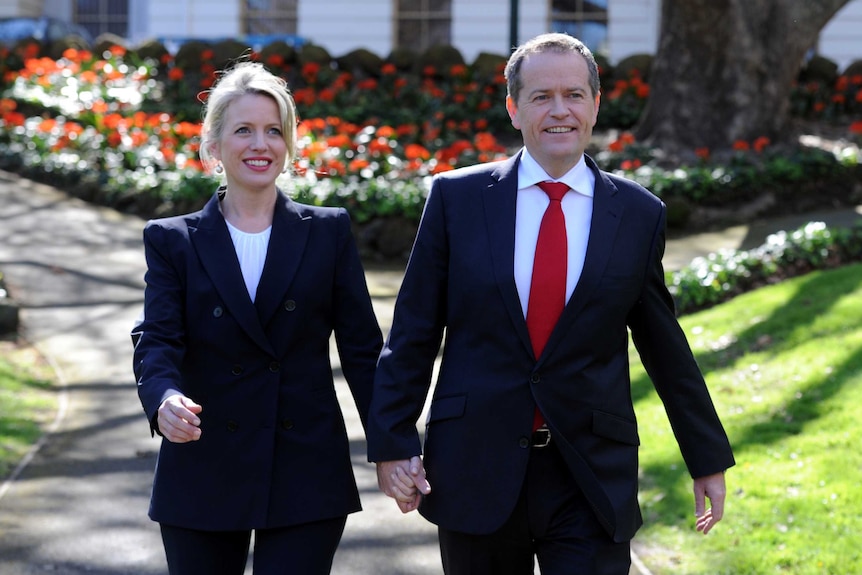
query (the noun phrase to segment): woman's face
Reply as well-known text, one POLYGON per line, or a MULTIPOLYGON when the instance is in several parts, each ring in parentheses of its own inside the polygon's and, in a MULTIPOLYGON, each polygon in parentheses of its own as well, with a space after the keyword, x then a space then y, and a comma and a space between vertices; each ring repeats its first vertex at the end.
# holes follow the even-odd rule
POLYGON ((229 104, 225 112, 223 133, 215 144, 211 154, 223 164, 227 184, 230 191, 264 191, 273 189, 277 178, 282 172, 286 161, 287 149, 282 128, 282 123, 277 104, 270 96, 259 94, 245 94, 229 104))

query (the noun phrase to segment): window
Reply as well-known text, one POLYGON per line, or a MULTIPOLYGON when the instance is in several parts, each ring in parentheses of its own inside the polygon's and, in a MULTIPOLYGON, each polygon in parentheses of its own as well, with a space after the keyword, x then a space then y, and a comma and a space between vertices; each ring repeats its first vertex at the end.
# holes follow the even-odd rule
POLYGON ((551 0, 551 30, 555 32, 564 32, 576 37, 586 44, 594 52, 601 52, 606 51, 608 25, 607 0, 551 0))
POLYGON ((408 48, 420 52, 432 46, 451 44, 451 0, 394 0, 396 8, 395 20, 396 30, 395 37, 397 46, 401 48, 408 48))
POLYGON ((124 37, 128 37, 129 9, 129 0, 76 0, 75 5, 75 21, 89 31, 94 38, 103 33, 109 33, 124 37))
POLYGON ((251 36, 286 35, 295 35, 297 31, 297 8, 298 0, 244 0, 244 27, 245 33, 251 36))

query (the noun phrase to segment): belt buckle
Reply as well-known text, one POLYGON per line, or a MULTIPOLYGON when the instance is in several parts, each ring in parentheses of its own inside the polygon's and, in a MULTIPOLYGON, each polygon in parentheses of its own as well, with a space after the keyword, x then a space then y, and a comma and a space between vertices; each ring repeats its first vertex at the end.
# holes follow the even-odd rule
POLYGON ((531 438, 531 447, 542 448, 547 447, 551 441, 551 433, 547 426, 543 426, 533 432, 531 438))

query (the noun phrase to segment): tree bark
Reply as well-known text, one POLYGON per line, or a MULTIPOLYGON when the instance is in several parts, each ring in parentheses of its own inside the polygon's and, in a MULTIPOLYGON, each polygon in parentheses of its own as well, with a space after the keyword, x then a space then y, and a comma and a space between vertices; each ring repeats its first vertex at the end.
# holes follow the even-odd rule
POLYGON ((814 46, 819 32, 848 0, 662 0, 662 27, 659 46, 650 77, 650 97, 640 123, 635 130, 637 139, 672 154, 691 153, 700 148, 708 148, 711 152, 730 149, 737 140, 751 141, 764 136, 777 143, 788 136, 789 97, 807 51, 814 46))

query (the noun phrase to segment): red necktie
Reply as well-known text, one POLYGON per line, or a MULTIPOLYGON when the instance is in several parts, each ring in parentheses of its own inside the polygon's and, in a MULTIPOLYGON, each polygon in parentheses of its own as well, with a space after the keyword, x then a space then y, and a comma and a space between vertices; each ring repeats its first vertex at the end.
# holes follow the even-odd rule
MULTIPOLYGON (((566 184, 558 182, 542 182, 537 185, 549 196, 550 202, 543 216, 537 240, 526 321, 535 356, 539 358, 565 305, 567 269, 567 242, 564 216, 561 205, 562 198, 570 188, 566 184)), ((534 429, 540 428, 544 421, 537 407, 534 429)))

